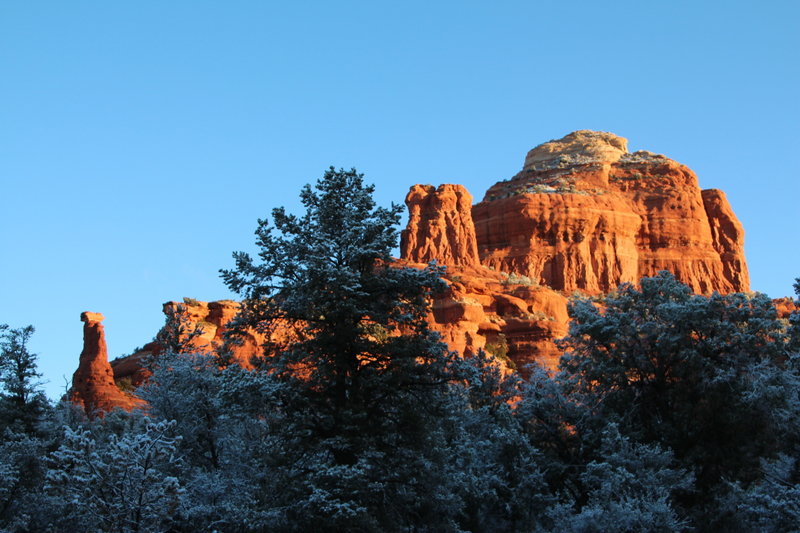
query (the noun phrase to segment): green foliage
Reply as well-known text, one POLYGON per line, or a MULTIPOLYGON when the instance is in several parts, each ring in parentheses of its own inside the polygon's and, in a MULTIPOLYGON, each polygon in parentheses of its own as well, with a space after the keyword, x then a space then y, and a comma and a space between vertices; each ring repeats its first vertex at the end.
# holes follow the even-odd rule
POLYGON ((48 403, 40 388, 40 384, 38 380, 41 376, 37 369, 36 354, 30 353, 27 346, 34 331, 34 327, 12 328, 6 325, 0 325, 0 385, 0 438, 6 427, 17 427, 30 434, 34 432, 39 421, 48 407, 48 403))
POLYGON ((492 342, 488 342, 485 347, 486 352, 487 352, 497 359, 504 362, 510 369, 517 370, 516 364, 508 355, 509 348, 506 336, 502 333, 498 335, 496 340, 492 342))
POLYGON ((131 393, 135 390, 135 386, 133 385, 131 377, 127 376, 116 380, 116 384, 118 388, 124 392, 131 393))

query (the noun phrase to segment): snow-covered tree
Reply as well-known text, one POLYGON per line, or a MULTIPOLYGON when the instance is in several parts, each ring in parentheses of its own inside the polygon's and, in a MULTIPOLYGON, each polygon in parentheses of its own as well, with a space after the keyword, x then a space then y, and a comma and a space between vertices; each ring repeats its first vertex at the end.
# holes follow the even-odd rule
POLYGON ((137 393, 149 403, 149 417, 175 421, 174 433, 180 437, 178 447, 182 458, 180 479, 184 489, 179 512, 183 526, 195 530, 270 529, 274 524, 273 513, 264 513, 260 508, 269 507, 270 495, 280 490, 269 467, 270 458, 279 447, 272 437, 271 426, 280 413, 274 399, 278 385, 268 373, 247 371, 236 365, 221 369, 216 358, 207 354, 172 354, 160 359, 163 364, 158 366, 149 380, 137 393))
POLYGON ((617 424, 622 435, 645 444, 655 443, 674 454, 677 461, 697 477, 692 492, 684 494, 682 504, 697 509, 709 502, 725 480, 749 482, 760 477, 760 459, 772 457, 781 450, 788 426, 783 414, 792 408, 785 393, 794 378, 786 365, 787 336, 784 325, 778 320, 772 303, 766 296, 738 294, 702 296, 693 293, 667 272, 641 280, 641 289, 626 284, 605 300, 602 310, 587 299, 572 302, 570 333, 564 344, 569 350, 560 362, 566 395, 591 408, 595 420, 617 424))
POLYGON ((0 441, 0 531, 30 531, 37 530, 36 524, 42 525, 38 515, 46 515, 48 509, 39 496, 43 479, 43 459, 46 452, 46 441, 40 436, 10 429, 5 430, 0 441))
POLYGON ((690 524, 674 505, 674 493, 690 489, 692 478, 687 473, 675 468, 672 453, 663 451, 657 444, 636 444, 620 434, 615 424, 610 424, 603 430, 599 448, 594 451, 595 459, 579 466, 577 478, 583 491, 578 500, 572 498, 548 510, 551 531, 596 533, 637 531, 644 532, 669 532, 680 531, 690 524))
POLYGON ((679 466, 669 451, 654 443, 644 444, 638 443, 620 433, 617 425, 597 415, 599 400, 591 396, 570 394, 562 376, 551 376, 541 367, 531 366, 528 380, 523 385, 513 415, 522 425, 532 444, 539 449, 541 457, 538 463, 549 489, 553 502, 540 519, 543 531, 596 532, 615 531, 676 531, 689 524, 677 500, 678 496, 691 487, 692 475, 679 466))
POLYGON ((286 476, 287 492, 282 504, 291 527, 305 528, 373 530, 385 528, 400 529, 422 525, 449 529, 459 508, 444 489, 445 434, 440 423, 449 415, 448 393, 458 376, 456 359, 429 329, 425 319, 431 294, 445 288, 438 269, 397 268, 391 264, 390 252, 397 242, 400 206, 377 208, 372 198, 373 186, 366 186, 360 173, 330 168, 314 187, 306 186, 300 196, 306 212, 300 218, 279 208, 272 212, 273 225, 262 219, 257 230, 259 262, 244 253, 235 253, 236 268, 221 272, 227 285, 245 299, 239 324, 267 332, 276 325, 289 332, 267 346, 262 371, 271 373, 286 386, 280 400, 287 418, 279 430, 292 444, 282 451, 281 473, 286 476))
POLYGON ((742 532, 757 531, 767 533, 775 533, 791 531, 797 531, 800 523, 800 467, 796 456, 781 454, 776 459, 769 461, 763 459, 761 468, 763 473, 762 479, 746 488, 740 483, 733 483, 730 492, 724 495, 720 504, 720 513, 724 519, 725 528, 730 531, 742 532))
POLYGON ((59 507, 61 512, 57 529, 64 531, 134 532, 167 530, 172 516, 178 510, 183 489, 175 474, 179 472, 180 459, 177 453, 177 439, 173 436, 174 422, 148 420, 138 415, 130 415, 133 421, 123 424, 124 432, 120 435, 109 431, 109 421, 100 421, 94 435, 91 428, 81 429, 64 428, 61 445, 50 455, 45 487, 50 498, 51 505, 59 507))
POLYGON ((512 406, 518 399, 522 382, 517 375, 503 375, 494 359, 482 351, 466 360, 467 375, 459 400, 453 403, 450 425, 453 436, 448 447, 450 474, 454 491, 458 492, 463 503, 459 525, 465 531, 540 531, 546 525, 545 512, 556 501, 546 482, 543 470, 547 465, 546 457, 533 445, 514 414, 512 406))

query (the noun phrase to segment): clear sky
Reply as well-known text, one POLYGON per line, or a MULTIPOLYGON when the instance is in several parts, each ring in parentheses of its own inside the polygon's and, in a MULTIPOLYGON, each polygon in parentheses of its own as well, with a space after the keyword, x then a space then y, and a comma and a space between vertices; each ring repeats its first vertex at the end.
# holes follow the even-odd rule
POLYGON ((377 186, 378 203, 401 202, 413 183, 462 183, 479 199, 491 184, 517 173, 529 148, 577 129, 608 130, 629 139, 629 147, 665 154, 697 171, 702 187, 723 189, 746 230, 746 248, 753 288, 775 297, 791 294, 792 280, 800 275, 800 243, 797 202, 800 195, 800 2, 792 1, 571 1, 363 1, 67 1, 5 0, 0 3, 0 229, 0 323, 38 328, 32 342, 51 397, 61 394, 76 367, 82 343, 81 310, 103 312, 111 358, 150 341, 162 322, 161 303, 186 296, 204 300, 232 297, 218 277, 218 269, 232 266, 231 251, 252 250, 256 220, 280 204, 295 210, 301 185, 317 180, 328 166, 355 167, 377 186))

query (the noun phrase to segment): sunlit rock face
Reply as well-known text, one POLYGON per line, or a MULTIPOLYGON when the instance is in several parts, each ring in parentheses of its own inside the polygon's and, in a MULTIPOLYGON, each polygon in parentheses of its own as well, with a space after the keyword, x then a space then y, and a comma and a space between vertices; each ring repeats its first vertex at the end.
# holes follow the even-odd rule
MULTIPOLYGON (((503 369, 525 373, 530 362, 555 370, 562 352, 553 341, 568 334, 567 298, 575 289, 592 296, 610 292, 623 282, 633 282, 666 269, 698 293, 749 291, 749 278, 743 250, 743 229, 722 192, 716 189, 700 190, 696 176, 690 169, 662 155, 644 151, 628 153, 626 139, 610 133, 581 130, 529 150, 521 172, 510 179, 492 185, 477 205, 463 185, 413 185, 406 198, 410 218, 401 238, 401 258, 394 266, 422 268, 431 260, 447 266, 448 290, 435 298, 427 320, 452 350, 467 355, 483 350, 493 354, 503 369)), ((120 391, 115 382, 137 386, 149 377, 141 361, 163 349, 154 341, 132 355, 108 363, 101 314, 84 313, 84 348, 69 397, 91 410, 107 411, 114 407, 133 408, 138 400, 120 391)), ((167 316, 181 317, 187 330, 200 329, 190 348, 202 352, 222 349, 229 322, 239 310, 239 304, 231 301, 205 302, 187 299, 182 302, 168 302, 162 307, 167 316)), ((255 357, 263 357, 264 334, 252 331, 240 337, 240 343, 226 347, 232 360, 248 368, 255 357)), ((775 303, 783 317, 796 307, 788 298, 775 303)), ((288 332, 278 327, 269 333, 285 339, 288 332)))
POLYGON ((523 170, 511 179, 494 184, 472 211, 481 263, 502 271, 519 273, 557 290, 568 292, 579 290, 593 294, 607 293, 623 282, 633 282, 667 269, 697 293, 708 294, 714 291, 725 293, 749 290, 749 278, 743 250, 743 229, 722 192, 714 189, 701 192, 696 175, 687 167, 664 156, 642 151, 628 153, 626 140, 610 133, 582 130, 535 148, 528 153, 523 170))
POLYGON ((462 185, 444 184, 436 188, 429 185, 415 185, 411 189, 405 199, 409 214, 409 221, 407 227, 401 234, 401 256, 409 261, 425 263, 435 260, 439 263, 454 266, 474 266, 480 264, 475 233, 475 227, 472 220, 472 197, 462 185))
POLYGON ((470 267, 448 267, 446 276, 450 290, 434 299, 428 320, 432 329, 438 332, 451 349, 465 355, 474 354, 483 349, 496 357, 501 365, 509 370, 517 370, 526 375, 528 364, 537 363, 549 369, 556 369, 561 353, 553 340, 565 336, 568 330, 567 299, 564 295, 521 276, 511 275, 482 266, 470 267))
POLYGON ((451 292, 435 300, 430 322, 454 350, 465 353, 488 347, 497 352, 498 343, 506 345, 508 358, 518 369, 533 361, 553 369, 561 353, 552 341, 567 334, 566 296, 577 290, 593 296, 608 293, 624 282, 637 283, 639 279, 666 269, 699 294, 749 291, 749 278, 743 250, 743 229, 722 192, 716 189, 700 190, 696 176, 689 168, 662 155, 645 151, 627 152, 627 140, 611 133, 581 130, 529 150, 521 172, 510 179, 494 184, 468 214, 465 204, 470 194, 460 185, 415 185, 406 198, 410 217, 401 248, 402 259, 416 264, 435 260, 447 266, 451 292), (473 234, 478 257, 473 251, 473 234))
MULTIPOLYGON (((229 329, 228 324, 239 313, 240 303, 230 300, 206 302, 187 298, 182 302, 170 301, 163 304, 162 310, 168 322, 177 320, 181 324, 182 330, 179 336, 185 344, 184 350, 200 353, 217 353, 224 347, 228 359, 245 368, 252 368, 253 359, 261 356, 261 345, 265 340, 263 336, 253 331, 245 331, 238 334, 236 343, 225 343, 225 337, 229 329)), ((165 348, 156 341, 146 344, 131 355, 114 360, 110 363, 114 378, 118 382, 124 380, 133 387, 140 386, 149 376, 149 372, 142 366, 145 359, 162 353, 165 348)), ((170 327, 168 323, 154 337, 163 337, 167 335, 165 329, 170 327)))
POLYGON ((84 323, 83 332, 84 342, 82 351, 80 355, 79 366, 73 376, 69 397, 72 402, 83 407, 86 413, 91 416, 104 413, 119 407, 129 411, 141 403, 138 399, 120 390, 116 384, 111 367, 108 360, 108 352, 104 329, 101 321, 105 319, 102 314, 94 312, 82 312, 81 319, 84 323))

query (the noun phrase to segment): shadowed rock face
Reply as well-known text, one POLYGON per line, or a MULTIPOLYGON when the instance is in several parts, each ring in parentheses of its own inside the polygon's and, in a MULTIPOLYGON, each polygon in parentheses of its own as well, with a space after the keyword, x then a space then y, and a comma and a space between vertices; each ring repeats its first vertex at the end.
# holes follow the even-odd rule
MULTIPOLYGON (((667 157, 644 151, 627 153, 627 140, 609 133, 582 130, 529 151, 522 172, 489 188, 482 201, 471 209, 480 264, 502 271, 524 275, 541 284, 568 293, 577 290, 592 294, 608 293, 623 282, 636 283, 641 277, 654 275, 661 270, 668 270, 698 293, 749 291, 749 279, 743 249, 743 231, 723 193, 714 189, 701 192, 695 173, 667 157)), ((457 256, 454 251, 469 248, 472 232, 463 205, 439 200, 458 190, 462 200, 468 196, 461 186, 447 185, 435 190, 429 186, 413 186, 407 200, 411 214, 401 257, 418 262, 433 260, 450 265, 475 265, 474 255, 457 256)))
POLYGON ((80 317, 83 322, 84 345, 80 358, 79 366, 73 376, 69 397, 72 402, 84 407, 86 413, 92 415, 105 413, 117 407, 130 410, 140 404, 139 400, 125 393, 117 387, 109 361, 104 329, 101 322, 104 318, 102 314, 91 312, 83 312, 80 317))

